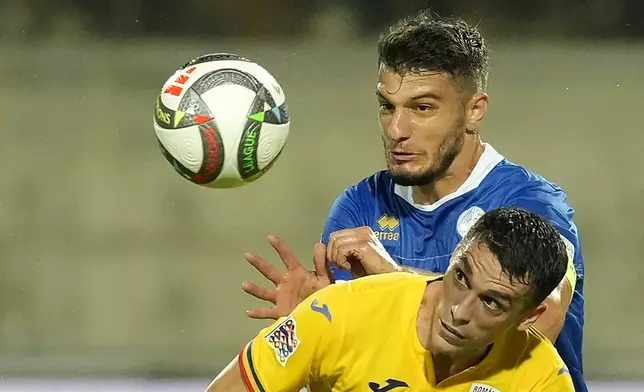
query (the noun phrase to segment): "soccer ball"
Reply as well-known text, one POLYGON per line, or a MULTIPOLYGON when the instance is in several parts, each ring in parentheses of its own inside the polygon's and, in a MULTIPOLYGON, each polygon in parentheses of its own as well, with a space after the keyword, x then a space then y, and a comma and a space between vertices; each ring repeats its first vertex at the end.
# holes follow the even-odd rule
POLYGON ((231 188, 248 184, 266 173, 279 156, 286 142, 289 133, 290 117, 283 90, 275 78, 260 65, 245 58, 230 53, 217 53, 202 56, 192 60, 174 73, 164 84, 156 102, 154 117, 154 130, 162 153, 178 173, 191 182, 213 188, 231 188))

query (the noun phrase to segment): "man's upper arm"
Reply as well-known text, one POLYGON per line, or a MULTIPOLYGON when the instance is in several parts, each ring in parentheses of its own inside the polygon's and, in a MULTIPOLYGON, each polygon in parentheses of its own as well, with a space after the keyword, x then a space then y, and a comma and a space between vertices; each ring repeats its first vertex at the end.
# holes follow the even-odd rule
MULTIPOLYGON (((568 308, 573 301, 584 301, 581 297, 581 289, 583 285, 584 266, 577 229, 572 220, 574 211, 566 202, 565 194, 560 190, 550 190, 540 185, 532 188, 528 187, 518 194, 514 194, 510 199, 506 201, 506 205, 517 206, 536 213, 547 219, 560 233, 568 254, 569 262, 564 280, 548 300, 549 310, 535 323, 535 327, 545 334, 554 342, 561 331, 568 308)), ((576 318, 584 316, 576 314, 576 318)))
POLYGON ((578 283, 583 280, 584 270, 584 266, 577 229, 572 220, 574 211, 566 202, 562 191, 550 193, 539 188, 533 189, 528 189, 520 194, 514 196, 505 204, 523 208, 536 213, 547 219, 560 233, 565 244, 568 255, 571 262, 565 276, 571 285, 572 291, 574 291, 578 283))
POLYGON ((288 317, 281 318, 260 333, 244 347, 239 356, 239 365, 241 376, 248 390, 252 392, 262 392, 295 391, 303 387, 312 380, 323 376, 334 363, 340 346, 344 320, 343 313, 345 309, 342 305, 344 288, 340 285, 331 285, 319 291, 298 305, 288 317))
POLYGON ((526 194, 509 201, 509 205, 515 205, 537 213, 549 220, 560 233, 565 244, 570 261, 563 284, 569 284, 570 299, 562 299, 558 304, 549 302, 549 308, 535 324, 536 329, 540 328, 539 323, 547 325, 544 331, 554 343, 557 350, 567 365, 569 373, 566 377, 572 377, 578 391, 587 391, 583 377, 583 362, 582 353, 583 341, 584 307, 583 289, 584 283, 584 265, 580 241, 577 229, 573 221, 573 210, 567 203, 565 195, 561 190, 541 186, 534 189, 528 188, 526 194))
MULTIPOLYGON (((346 189, 341 195, 337 197, 329 213, 325 222, 324 231, 321 237, 321 242, 327 245, 331 234, 340 230, 356 228, 364 225, 361 215, 363 214, 363 205, 356 195, 357 191, 355 186, 346 189)), ((350 280, 354 279, 353 275, 349 271, 339 268, 332 263, 329 263, 329 268, 333 275, 336 281, 350 280)))

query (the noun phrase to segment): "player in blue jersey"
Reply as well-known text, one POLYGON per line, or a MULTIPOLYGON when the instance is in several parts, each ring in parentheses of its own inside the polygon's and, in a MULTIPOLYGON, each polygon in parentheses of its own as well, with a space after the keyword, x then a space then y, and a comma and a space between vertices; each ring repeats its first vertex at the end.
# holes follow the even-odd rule
POLYGON ((346 189, 336 200, 326 221, 322 241, 327 246, 326 255, 320 245, 314 249, 315 271, 307 271, 283 242, 274 236, 269 240, 287 266, 288 272, 284 275, 255 253, 247 255, 247 259, 278 287, 273 290, 245 282, 244 290, 257 297, 274 303, 276 307, 249 311, 248 316, 256 318, 275 318, 288 314, 302 298, 334 281, 349 280, 363 275, 405 270, 414 273, 445 272, 452 253, 469 228, 487 211, 503 206, 517 206, 542 215, 558 229, 567 247, 570 263, 566 277, 548 299, 548 309, 534 326, 552 340, 569 369, 577 391, 587 391, 583 376, 582 351, 584 310, 583 287, 584 269, 578 233, 565 192, 556 185, 518 165, 508 161, 490 145, 482 141, 479 130, 490 100, 486 92, 488 56, 485 42, 478 31, 461 20, 441 18, 425 10, 393 25, 378 41, 379 67, 376 93, 387 168, 346 189))

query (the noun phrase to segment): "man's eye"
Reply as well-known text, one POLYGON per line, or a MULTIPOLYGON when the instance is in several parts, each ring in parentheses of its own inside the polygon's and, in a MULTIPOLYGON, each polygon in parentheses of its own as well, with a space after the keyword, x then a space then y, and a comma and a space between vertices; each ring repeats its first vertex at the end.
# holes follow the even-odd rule
POLYGON ((482 299, 483 302, 489 309, 494 311, 498 311, 502 310, 501 307, 501 305, 495 300, 491 298, 487 298, 487 297, 482 299))
POLYGON ((386 111, 392 111, 394 108, 392 104, 388 103, 381 103, 380 105, 380 109, 386 111))
POLYGON ((422 105, 418 105, 417 108, 418 111, 429 111, 433 108, 432 107, 431 105, 424 104, 420 104, 422 105))

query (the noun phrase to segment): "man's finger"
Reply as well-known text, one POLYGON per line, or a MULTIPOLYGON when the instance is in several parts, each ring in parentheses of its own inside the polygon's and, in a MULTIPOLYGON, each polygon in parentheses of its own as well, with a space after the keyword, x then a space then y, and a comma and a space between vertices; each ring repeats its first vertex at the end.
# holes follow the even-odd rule
POLYGON ((336 240, 344 240, 350 238, 354 241, 368 241, 373 233, 373 230, 369 227, 363 226, 357 228, 349 229, 345 229, 334 232, 330 234, 329 238, 329 242, 336 240))
POLYGON ((327 247, 326 254, 327 260, 337 263, 337 249, 339 245, 339 242, 342 240, 343 236, 339 234, 337 235, 332 235, 329 239, 328 245, 327 247))
POLYGON ((329 270, 326 255, 326 246, 322 243, 317 243, 313 250, 313 261, 315 272, 317 276, 327 280, 329 283, 333 280, 329 270))
POLYGON ((274 235, 270 235, 268 239, 270 244, 276 251, 288 270, 292 270, 297 268, 302 267, 302 265, 297 258, 291 249, 287 246, 285 242, 278 237, 274 235))
POLYGON ((367 276, 368 274, 365 268, 361 263, 361 260, 360 260, 356 258, 349 258, 350 265, 351 265, 350 269, 352 274, 357 278, 364 277, 362 276, 367 276))
POLYGON ((356 277, 361 277, 367 275, 365 267, 361 264, 365 261, 364 258, 364 249, 358 247, 354 244, 350 243, 338 247, 338 263, 341 264, 342 268, 348 269, 356 277))
POLYGON ((358 246, 360 243, 354 236, 350 235, 350 236, 335 237, 333 240, 332 248, 330 252, 327 251, 327 256, 329 260, 333 262, 346 269, 348 267, 346 257, 347 255, 346 251, 358 246))
POLYGON ((265 277, 273 283, 277 285, 282 281, 283 275, 277 268, 267 261, 258 255, 251 253, 247 253, 245 256, 246 260, 254 267, 265 277))
POLYGON ((327 259, 334 261, 334 253, 336 250, 338 244, 343 242, 347 237, 351 237, 354 229, 344 229, 332 233, 329 237, 327 248, 326 250, 327 254, 327 259))
POLYGON ((253 283, 247 282, 242 284, 242 290, 251 295, 259 299, 271 302, 275 304, 276 299, 277 291, 276 289, 271 289, 259 286, 253 283))
POLYGON ((251 318, 258 319, 271 319, 275 320, 280 317, 278 313, 276 308, 260 308, 256 309, 246 310, 246 315, 251 318))

